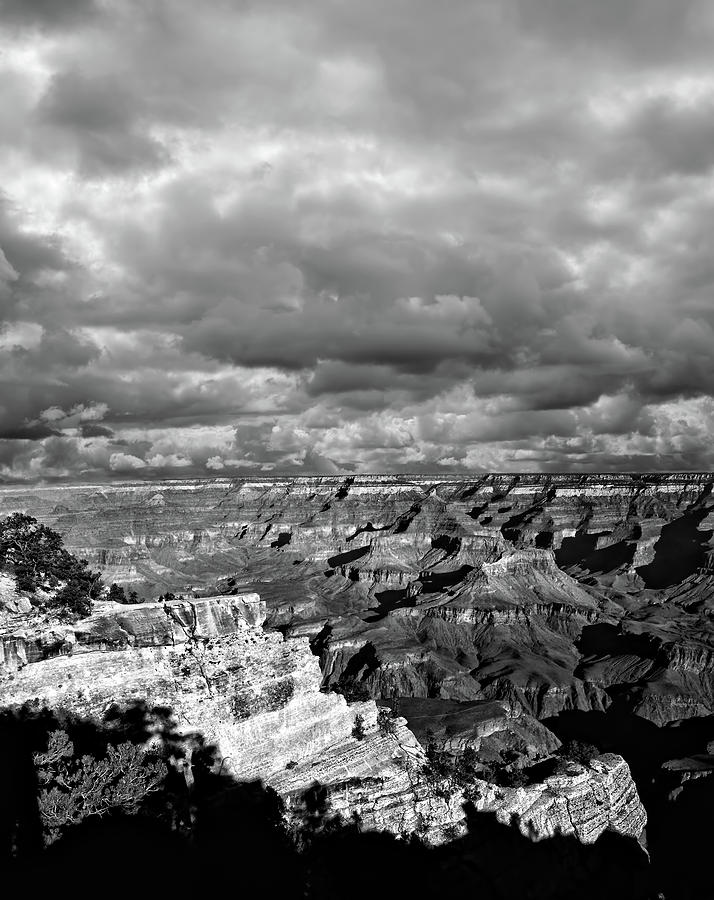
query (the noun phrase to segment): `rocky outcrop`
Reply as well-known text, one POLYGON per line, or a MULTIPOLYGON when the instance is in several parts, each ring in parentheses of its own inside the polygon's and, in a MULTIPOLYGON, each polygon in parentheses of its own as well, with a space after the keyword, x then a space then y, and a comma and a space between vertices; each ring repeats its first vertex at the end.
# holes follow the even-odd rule
POLYGON ((404 719, 396 718, 392 733, 381 732, 377 724, 376 709, 373 704, 355 704, 352 708, 364 717, 365 736, 361 741, 345 740, 332 747, 329 754, 273 775, 269 781, 287 800, 289 810, 295 807, 306 786, 316 781, 327 787, 331 810, 349 821, 356 813, 364 829, 388 831, 401 836, 417 834, 428 843, 438 844, 459 834, 464 828, 464 795, 457 791, 450 796, 440 796, 425 776, 426 758, 424 750, 408 728, 404 719))
POLYGON ((260 626, 266 617, 265 605, 254 592, 237 596, 179 600, 164 604, 150 603, 129 605, 107 602, 96 604, 93 615, 73 623, 63 623, 51 614, 28 615, 21 612, 9 617, 0 628, 0 672, 4 669, 10 671, 50 658, 95 650, 119 650, 131 647, 157 647, 182 644, 188 641, 204 641, 233 633, 240 622, 260 626))
MULTIPOLYGON (((385 829, 398 834, 416 832, 436 844, 465 829, 462 792, 437 792, 428 773, 425 751, 401 717, 387 729, 379 727, 376 705, 371 701, 349 705, 340 694, 320 692, 321 672, 306 638, 287 639, 259 627, 265 610, 257 594, 119 608, 109 604, 81 623, 65 626, 65 647, 59 656, 23 660, 20 666, 0 672, 0 691, 5 707, 19 706, 29 701, 99 721, 110 711, 138 702, 171 709, 181 733, 199 733, 218 748, 218 764, 238 779, 262 778, 292 802, 316 780, 328 786, 332 810, 348 817, 357 814, 365 827, 385 829), (357 714, 363 717, 364 736, 353 733, 357 714)), ((606 758, 564 780, 512 794, 478 781, 476 808, 510 819, 517 810, 519 826, 550 835, 559 829, 590 842, 607 826, 638 837, 645 822, 626 766, 620 758, 606 758)))
MULTIPOLYGON (((518 828, 528 838, 539 840, 557 835, 572 835, 584 843, 593 843, 606 829, 640 840, 648 820, 626 762, 615 754, 606 754, 590 761, 587 767, 574 763, 570 774, 549 777, 545 782, 518 788, 501 787, 476 779, 466 795, 462 790, 436 785, 423 775, 425 760, 421 746, 400 727, 395 735, 372 738, 381 744, 383 755, 391 751, 394 767, 387 777, 375 772, 369 763, 369 742, 362 747, 358 756, 348 752, 313 768, 317 779, 329 788, 332 807, 346 817, 357 811, 364 827, 406 835, 417 833, 427 842, 437 844, 466 832, 465 804, 471 804, 477 813, 492 813, 501 822, 518 828)), ((295 769, 276 778, 274 785, 289 798, 300 791, 305 778, 304 770, 295 769)))
MULTIPOLYGON (((124 706, 138 700, 171 709, 184 733, 198 732, 220 746, 229 769, 239 778, 269 777, 290 762, 315 758, 332 745, 350 739, 355 714, 340 695, 320 693, 321 672, 306 639, 284 640, 280 633, 266 632, 243 616, 254 617, 259 601, 255 594, 240 598, 222 598, 163 605, 145 605, 124 611, 107 610, 83 623, 85 642, 75 641, 64 655, 33 662, 0 676, 4 705, 14 706, 34 697, 51 707, 59 707, 83 717, 100 718, 110 705, 124 706)), ((376 720, 376 707, 369 705, 376 720)))
POLYGON ((646 814, 638 795, 627 764, 622 757, 612 754, 604 754, 593 759, 585 767, 574 762, 571 774, 552 776, 542 783, 520 788, 486 787, 475 806, 481 811, 494 811, 500 821, 517 825, 521 832, 537 840, 557 834, 573 834, 584 843, 593 843, 606 829, 639 838, 646 824, 646 814))

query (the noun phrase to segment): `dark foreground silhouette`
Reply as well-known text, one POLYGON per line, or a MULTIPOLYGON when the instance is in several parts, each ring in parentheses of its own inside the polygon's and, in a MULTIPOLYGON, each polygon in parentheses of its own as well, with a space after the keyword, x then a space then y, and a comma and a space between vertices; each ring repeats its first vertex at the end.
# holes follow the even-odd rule
MULTIPOLYGON (((358 822, 342 824, 327 815, 327 792, 317 784, 303 795, 296 825, 286 827, 281 798, 259 782, 237 782, 216 768, 216 748, 207 745, 200 735, 178 736, 169 711, 138 706, 123 712, 114 711, 102 725, 37 709, 0 713, 0 770, 3 774, 3 795, 0 810, 0 854, 3 887, 24 892, 70 891, 73 896, 182 897, 228 890, 240 897, 320 898, 421 898, 465 896, 487 900, 518 898, 561 900, 654 900, 658 895, 648 857, 636 841, 606 832, 594 845, 586 846, 567 836, 533 842, 489 815, 467 808, 468 834, 439 848, 427 848, 416 838, 398 839, 389 834, 361 831, 358 822), (122 810, 88 817, 63 829, 58 839, 47 846, 47 826, 37 801, 42 789, 32 755, 46 749, 48 736, 59 728, 71 738, 77 755, 103 756, 108 744, 116 746, 124 741, 143 742, 152 734, 159 742, 159 755, 179 761, 179 767, 169 766, 163 788, 150 794, 133 815, 122 810)), ((708 896, 674 892, 670 897, 708 896)))

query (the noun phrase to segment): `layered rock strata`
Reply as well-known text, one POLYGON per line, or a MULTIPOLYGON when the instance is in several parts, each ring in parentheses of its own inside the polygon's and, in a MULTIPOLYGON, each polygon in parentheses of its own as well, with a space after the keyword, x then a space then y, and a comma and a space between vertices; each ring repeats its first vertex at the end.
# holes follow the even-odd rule
POLYGON ((239 624, 262 625, 266 616, 265 604, 256 593, 246 593, 238 596, 180 600, 165 604, 147 603, 128 606, 109 602, 96 604, 94 614, 73 623, 64 623, 53 613, 33 615, 27 597, 17 594, 14 605, 10 600, 2 605, 4 614, 0 622, 0 672, 16 670, 26 665, 59 656, 73 655, 94 650, 121 650, 130 647, 174 646, 191 641, 205 641, 233 633, 239 624))
POLYGON ((477 809, 495 812, 499 821, 516 824, 523 833, 537 840, 557 834, 573 834, 584 843, 594 842, 605 829, 640 838, 646 824, 646 813, 640 801, 627 764, 622 757, 612 754, 603 754, 590 760, 586 767, 574 762, 570 774, 548 777, 545 782, 520 788, 505 788, 489 785, 484 789, 483 798, 476 803, 477 809))
MULTIPOLYGON (((659 724, 714 712, 714 574, 711 564, 714 541, 714 481, 710 475, 588 476, 523 474, 469 478, 382 476, 217 480, 0 489, 0 515, 24 510, 62 533, 70 550, 101 569, 106 580, 134 586, 149 599, 169 589, 187 594, 257 589, 267 602, 269 621, 288 633, 317 639, 328 685, 356 670, 374 697, 414 696, 460 700, 499 699, 540 718, 571 709, 605 710, 612 702, 659 724), (375 664, 361 665, 366 646, 375 664), (612 641, 607 627, 623 638, 612 641)), ((8 650, 9 654, 53 652, 54 638, 48 634, 46 649, 8 650)))
MULTIPOLYGON (((332 809, 348 817, 356 813, 366 828, 386 829, 398 834, 417 832, 434 844, 465 829, 462 791, 440 792, 428 776, 425 752, 402 718, 397 718, 389 731, 378 726, 376 705, 371 701, 349 705, 341 695, 320 692, 321 672, 305 638, 284 639, 279 633, 263 631, 264 606, 256 594, 119 608, 107 603, 84 622, 62 626, 65 639, 60 654, 43 658, 17 654, 0 674, 2 706, 11 707, 30 701, 98 720, 110 710, 138 701, 171 709, 183 734, 199 733, 218 748, 218 764, 239 779, 261 778, 286 797, 289 805, 316 780, 328 786, 332 809), (357 713, 363 717, 364 738, 353 734, 357 713)), ((607 827, 638 838, 646 820, 624 760, 607 756, 567 776, 523 789, 502 789, 481 781, 475 782, 474 804, 478 811, 495 813, 503 821, 514 820, 525 833, 543 836, 562 831, 589 843, 607 827)), ((28 627, 24 647, 34 646, 28 627)))

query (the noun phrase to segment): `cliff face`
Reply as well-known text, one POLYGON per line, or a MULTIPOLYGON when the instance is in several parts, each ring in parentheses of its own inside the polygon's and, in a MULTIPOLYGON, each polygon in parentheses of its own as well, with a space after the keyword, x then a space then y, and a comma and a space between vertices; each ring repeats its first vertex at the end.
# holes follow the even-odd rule
POLYGON ((646 825, 646 816, 630 774, 627 764, 622 758, 613 754, 604 754, 591 760, 587 767, 573 764, 572 774, 550 777, 543 783, 520 788, 499 788, 489 785, 485 788, 482 799, 476 805, 478 809, 494 811, 501 822, 516 824, 523 833, 538 840, 558 833, 573 834, 584 843, 592 843, 606 829, 638 837, 646 825))
POLYGON ((0 671, 15 671, 27 665, 56 657, 98 650, 121 650, 130 647, 172 646, 192 640, 207 640, 232 633, 240 622, 258 626, 265 622, 266 606, 255 593, 247 593, 236 597, 180 601, 164 604, 148 603, 129 606, 107 602, 98 604, 93 615, 71 624, 63 624, 49 615, 33 614, 26 597, 16 594, 16 601, 3 603, 3 616, 0 620, 0 671))
MULTIPOLYGON (((321 672, 306 638, 285 639, 279 634, 261 629, 266 607, 256 594, 248 594, 127 607, 105 603, 92 616, 76 624, 59 626, 64 643, 57 654, 32 658, 18 654, 0 672, 0 692, 5 706, 21 705, 29 700, 99 721, 109 710, 138 701, 171 709, 184 734, 199 733, 218 748, 220 763, 238 779, 260 778, 277 789, 290 802, 317 780, 329 787, 332 809, 347 817, 357 812, 365 827, 385 829, 398 834, 418 831, 426 840, 436 844, 464 829, 463 793, 440 797, 427 777, 425 751, 400 717, 389 733, 379 728, 373 700, 349 705, 341 695, 320 692, 321 672), (363 717, 365 736, 359 740, 352 734, 357 713, 363 717)), ((589 843, 608 827, 638 838, 646 820, 624 761, 618 757, 603 757, 588 769, 513 793, 479 781, 476 809, 497 813, 505 822, 515 817, 520 828, 543 837, 560 829, 589 843)), ((25 624, 25 646, 33 646, 32 625, 25 624)), ((5 627, 17 631, 20 615, 5 627)))

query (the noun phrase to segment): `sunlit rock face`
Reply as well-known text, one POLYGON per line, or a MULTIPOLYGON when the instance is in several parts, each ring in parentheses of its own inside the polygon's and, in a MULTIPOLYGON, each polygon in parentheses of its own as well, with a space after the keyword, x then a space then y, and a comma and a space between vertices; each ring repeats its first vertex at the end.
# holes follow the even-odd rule
MULTIPOLYGON (((401 719, 395 725, 395 736, 383 736, 377 727, 377 708, 372 700, 349 706, 341 694, 320 692, 322 678, 317 658, 310 651, 306 637, 286 640, 278 633, 261 629, 266 609, 256 594, 123 607, 105 602, 93 616, 72 625, 56 626, 64 641, 61 652, 46 656, 26 654, 0 670, 0 694, 3 706, 16 707, 28 701, 98 720, 110 709, 128 707, 135 701, 170 709, 182 733, 198 733, 218 747, 219 765, 239 779, 260 778, 288 793, 301 793, 320 777, 329 785, 344 781, 363 785, 342 811, 363 813, 388 795, 401 812, 372 822, 394 831, 416 803, 410 782, 403 779, 407 762, 423 768, 424 751, 401 719), (363 717, 365 736, 359 741, 353 733, 357 714, 363 717)), ((28 647, 39 645, 31 623, 26 622, 23 636, 28 647)), ((439 817, 428 825, 435 838, 439 836, 439 817)), ((440 817, 450 822, 447 809, 440 817)))
MULTIPOLYGON (((619 756, 608 753, 594 759, 585 767, 574 764, 571 774, 549 777, 545 782, 520 788, 506 788, 476 779, 468 800, 460 788, 445 796, 435 793, 433 785, 422 775, 425 762, 423 750, 406 728, 400 724, 394 737, 371 733, 359 750, 345 748, 333 759, 310 766, 319 781, 329 787, 332 807, 346 818, 357 810, 364 827, 406 835, 417 833, 428 843, 436 844, 465 833, 467 828, 466 804, 471 804, 476 812, 494 814, 499 821, 517 828, 528 838, 539 840, 557 835, 571 835, 584 843, 593 843, 606 829, 640 840, 648 820, 626 762, 619 756), (376 743, 384 755, 391 754, 393 769, 386 778, 369 760, 369 750, 376 743)), ((306 775, 304 770, 296 769, 276 777, 273 784, 288 797, 302 789, 306 775)))
MULTIPOLYGON (((364 826, 399 834, 419 833, 428 843, 439 843, 465 830, 464 795, 459 790, 440 796, 426 774, 427 754, 403 718, 396 718, 390 732, 380 728, 373 700, 349 704, 342 695, 320 692, 322 674, 306 638, 289 638, 262 629, 265 608, 257 594, 238 595, 123 607, 105 602, 92 617, 64 627, 62 651, 52 656, 19 659, 0 672, 0 693, 4 707, 18 706, 29 701, 99 721, 111 709, 127 707, 136 701, 171 709, 181 732, 200 734, 218 749, 218 764, 239 779, 260 778, 277 789, 290 805, 316 780, 328 787, 332 811, 349 818, 356 813, 364 826), (362 717, 364 736, 360 738, 353 733, 357 714, 362 717)), ((607 827, 639 838, 646 820, 625 762, 611 755, 592 762, 586 770, 580 766, 574 774, 514 791, 477 781, 476 808, 512 822, 534 838, 562 832, 591 842, 607 827)), ((490 737, 499 724, 483 725, 479 738, 490 737)), ((34 647, 33 625, 27 624, 24 638, 34 647)))
POLYGON ((592 843, 607 829, 639 838, 646 824, 646 814, 638 795, 627 764, 622 757, 612 754, 604 754, 591 760, 587 766, 573 764, 572 773, 550 777, 543 783, 520 788, 505 788, 489 785, 484 788, 482 798, 475 803, 478 811, 494 811, 499 821, 517 825, 523 834, 538 840, 558 833, 575 835, 582 843, 592 843))
POLYGON ((0 514, 26 510, 62 533, 71 550, 101 569, 105 579, 134 587, 149 600, 168 589, 188 596, 257 589, 267 603, 267 623, 289 634, 309 637, 320 658, 326 685, 356 677, 375 698, 413 697, 465 702, 493 699, 540 719, 571 710, 625 709, 660 724, 714 712, 712 608, 714 604, 712 477, 704 475, 618 476, 488 475, 477 478, 374 476, 186 481, 0 490, 0 514))
MULTIPOLYGON (((290 762, 314 758, 351 735, 355 715, 341 695, 320 693, 321 672, 305 638, 285 640, 279 633, 265 631, 253 620, 260 619, 260 600, 254 595, 118 608, 109 603, 100 613, 66 628, 75 630, 62 655, 26 663, 0 676, 3 704, 13 706, 35 698, 53 708, 63 708, 84 717, 100 718, 110 705, 125 706, 137 701, 170 708, 185 733, 200 732, 208 741, 218 743, 229 769, 239 778, 268 777, 290 762)), ((376 708, 371 701, 367 705, 376 719, 376 708)))
POLYGON ((238 623, 260 626, 264 622, 266 613, 265 605, 256 593, 246 593, 238 596, 182 600, 164 604, 147 603, 128 606, 109 602, 97 603, 93 615, 70 624, 62 624, 56 616, 36 614, 21 601, 27 598, 16 593, 18 611, 8 612, 9 603, 5 604, 6 616, 0 627, 0 672, 17 670, 28 664, 56 657, 98 650, 121 650, 130 647, 159 647, 213 639, 234 632, 238 623))

